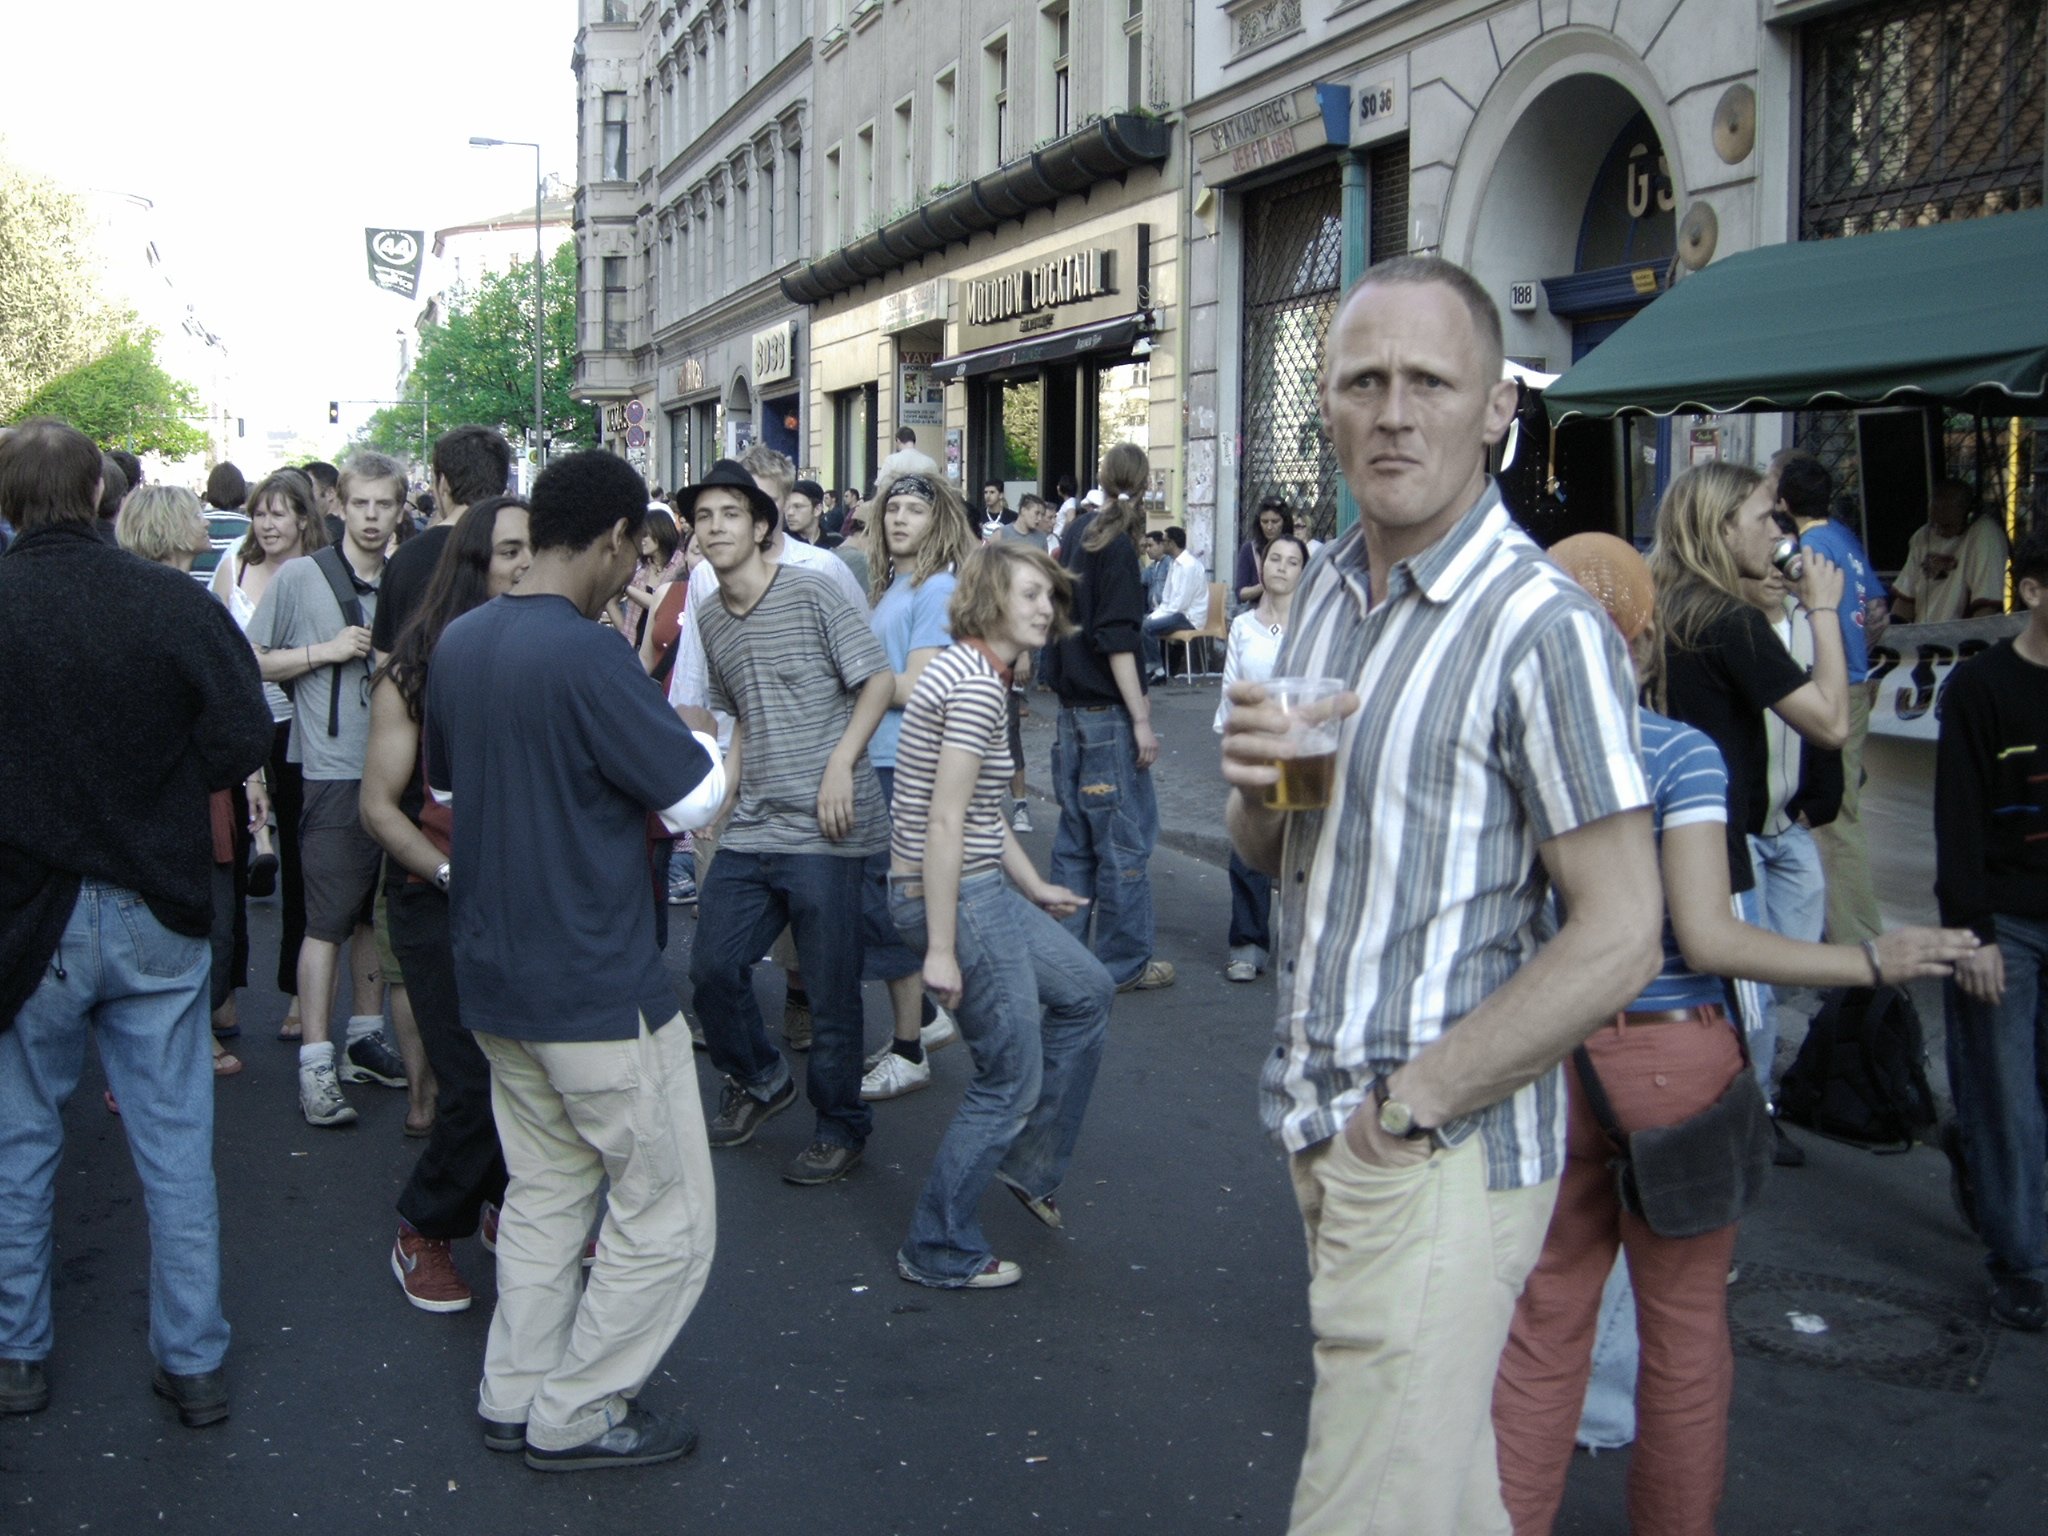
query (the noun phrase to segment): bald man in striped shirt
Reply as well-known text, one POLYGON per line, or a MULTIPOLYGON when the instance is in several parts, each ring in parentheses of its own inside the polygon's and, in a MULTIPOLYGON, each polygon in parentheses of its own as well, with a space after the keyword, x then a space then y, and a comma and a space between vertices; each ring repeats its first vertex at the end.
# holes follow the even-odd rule
POLYGON ((1510 521, 1484 463, 1514 413, 1515 385, 1503 382, 1500 319, 1489 297, 1462 269, 1430 256, 1377 265, 1341 302, 1325 348, 1319 403, 1362 520, 1320 555, 1304 579, 1275 675, 1337 677, 1349 686, 1328 809, 1284 814, 1264 804, 1289 742, 1258 684, 1234 684, 1224 746, 1231 838, 1243 859, 1277 877, 1282 895, 1276 1043, 1263 1072, 1263 1120, 1287 1151, 1308 1237, 1317 1382, 1290 1528, 1294 1536, 1507 1534, 1489 1412, 1494 1376, 1518 1294, 1541 1249, 1562 1168, 1565 1101, 1558 1062, 1644 988, 1658 968, 1662 906, 1629 659, 1612 622, 1510 521))

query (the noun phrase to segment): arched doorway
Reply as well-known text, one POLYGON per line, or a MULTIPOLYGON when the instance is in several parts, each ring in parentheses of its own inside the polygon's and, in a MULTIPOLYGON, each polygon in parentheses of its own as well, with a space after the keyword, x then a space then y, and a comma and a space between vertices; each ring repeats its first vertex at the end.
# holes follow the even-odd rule
MULTIPOLYGON (((1668 286, 1680 192, 1654 91, 1633 86, 1641 62, 1618 57, 1547 54, 1540 47, 1504 73, 1467 138, 1467 154, 1498 144, 1482 185, 1454 188, 1452 207, 1472 210, 1464 261, 1490 292, 1510 301, 1502 318, 1508 356, 1538 371, 1562 372, 1668 286)), ((1638 508, 1652 509, 1669 474, 1668 426, 1655 422, 1632 426, 1602 422, 1572 424, 1556 436, 1556 467, 1562 503, 1539 503, 1529 490, 1541 477, 1523 475, 1509 505, 1544 542, 1588 528, 1635 536, 1638 508)), ((1539 411, 1527 425, 1543 427, 1539 411)))
POLYGON ((725 398, 724 419, 727 457, 739 458, 757 440, 757 433, 752 392, 745 374, 735 374, 725 398))

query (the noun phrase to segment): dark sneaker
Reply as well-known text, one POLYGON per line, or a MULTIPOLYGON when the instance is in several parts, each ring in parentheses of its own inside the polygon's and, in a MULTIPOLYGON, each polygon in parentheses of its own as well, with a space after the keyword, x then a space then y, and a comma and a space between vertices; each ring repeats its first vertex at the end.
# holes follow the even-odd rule
POLYGON ((371 1082, 402 1089, 409 1085, 403 1062, 382 1030, 377 1030, 349 1042, 342 1053, 339 1074, 342 1081, 353 1083, 371 1082))
POLYGON ((992 1257, 972 1276, 957 1286, 947 1285, 925 1278, 912 1269, 899 1255, 897 1265, 899 1277, 909 1282, 940 1289, 994 1289, 1011 1287, 1022 1280, 1022 1267, 1013 1261, 992 1257))
POLYGON ((667 903, 672 906, 692 906, 698 903, 698 890, 693 876, 687 868, 678 868, 671 875, 667 891, 667 903))
POLYGON ((2040 1332, 2048 1325, 2048 1290, 2041 1281, 2021 1276, 1995 1275, 1991 1281, 1990 1310, 1994 1319, 2005 1326, 2021 1331, 2040 1332))
POLYGON ((0 1360, 0 1415, 27 1415, 43 1411, 48 1406, 50 1394, 45 1364, 42 1360, 7 1360, 0 1360))
POLYGON ((273 853, 259 854, 249 865, 247 891, 249 897, 258 899, 269 898, 276 890, 280 859, 273 853))
POLYGON ((541 1450, 528 1445, 523 1456, 528 1467, 541 1472, 560 1472, 650 1465, 686 1457, 697 1447, 697 1429, 678 1412, 655 1414, 633 1403, 624 1421, 579 1446, 557 1451, 541 1450))
POLYGON ((792 1051, 802 1053, 811 1050, 813 1039, 813 1017, 807 998, 796 998, 785 1002, 783 1029, 784 1041, 792 1051))
POLYGON ((819 1141, 814 1141, 786 1165, 781 1176, 787 1182, 803 1186, 822 1185, 838 1179, 850 1172, 861 1160, 863 1149, 819 1141))
POLYGON ((1059 1229, 1063 1226, 1063 1217, 1052 1194, 1036 1198, 1023 1188, 998 1173, 997 1178, 1028 1212, 1048 1228, 1059 1229))
POLYGON ((390 1265, 409 1302, 419 1309, 436 1313, 451 1313, 469 1309, 473 1298, 472 1291, 455 1266, 449 1241, 429 1238, 409 1229, 401 1228, 390 1252, 390 1265))
POLYGON ((484 1445, 490 1451, 504 1453, 523 1452, 526 1448, 526 1422, 513 1423, 491 1419, 478 1413, 484 1445))
POLYGON ((188 1428, 206 1427, 225 1421, 229 1416, 229 1400, 224 1369, 190 1375, 175 1375, 158 1366, 154 1373, 152 1388, 157 1395, 173 1403, 182 1424, 188 1428))
POLYGON ((793 1079, 785 1081, 782 1089, 766 1101, 759 1099, 736 1080, 727 1077, 718 1113, 707 1127, 707 1140, 712 1147, 723 1148, 740 1146, 750 1140, 763 1122, 795 1103, 797 1092, 793 1079))

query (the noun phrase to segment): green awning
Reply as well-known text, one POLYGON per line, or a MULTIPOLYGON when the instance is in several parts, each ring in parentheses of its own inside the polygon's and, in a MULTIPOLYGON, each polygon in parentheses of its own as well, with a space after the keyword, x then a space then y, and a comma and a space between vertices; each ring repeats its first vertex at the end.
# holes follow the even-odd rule
POLYGON ((1942 402, 1996 416, 2048 415, 2048 210, 2034 210, 1924 228, 1756 248, 1693 272, 1643 309, 1544 392, 1551 420, 1623 414, 1724 413, 1942 402))

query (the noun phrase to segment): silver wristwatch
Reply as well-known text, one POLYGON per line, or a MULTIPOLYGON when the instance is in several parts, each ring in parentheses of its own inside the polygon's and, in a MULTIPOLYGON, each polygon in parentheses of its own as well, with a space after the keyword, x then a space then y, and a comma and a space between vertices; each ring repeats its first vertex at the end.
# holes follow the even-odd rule
POLYGON ((451 873, 450 865, 447 861, 443 861, 434 872, 433 880, 436 888, 445 894, 449 888, 451 873))

